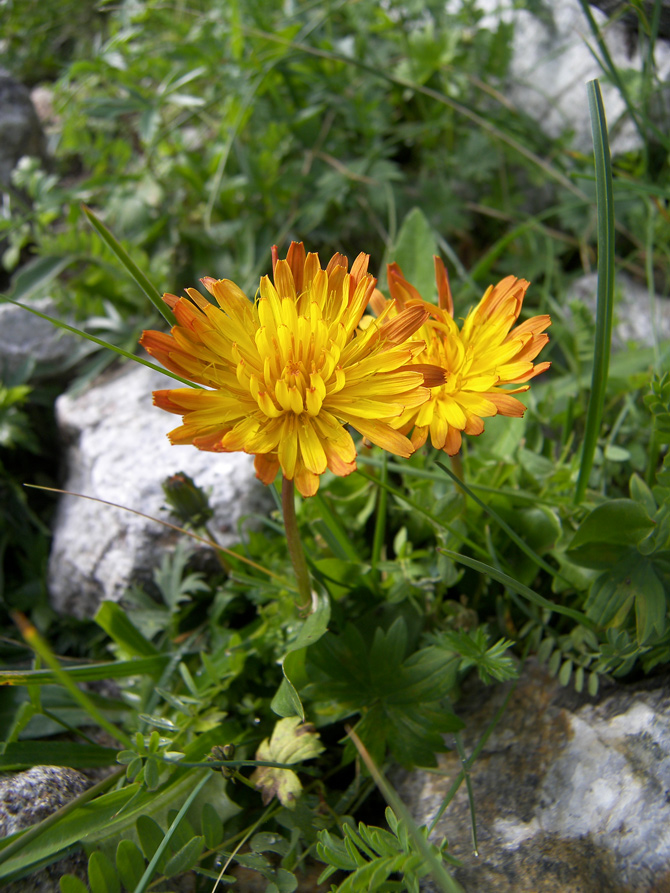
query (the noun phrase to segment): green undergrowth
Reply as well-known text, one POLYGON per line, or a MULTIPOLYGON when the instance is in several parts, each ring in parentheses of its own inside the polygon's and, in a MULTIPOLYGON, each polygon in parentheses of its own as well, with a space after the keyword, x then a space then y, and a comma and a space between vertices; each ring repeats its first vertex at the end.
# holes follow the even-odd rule
MULTIPOLYGON (((657 125, 658 81, 653 59, 660 3, 650 19, 635 5, 646 63, 640 75, 613 70, 594 22, 594 51, 635 117, 641 147, 610 162, 605 119, 597 84, 589 86, 595 159, 571 152, 569 135, 548 144, 536 125, 500 99, 511 51, 512 25, 484 28, 475 2, 450 12, 444 3, 239 3, 155 4, 136 1, 98 7, 88 20, 89 42, 60 12, 35 36, 30 5, 9 4, 7 54, 17 70, 54 78, 54 170, 25 162, 17 172, 3 231, 9 298, 86 334, 65 361, 4 371, 0 387, 0 613, 6 633, 0 641, 0 771, 15 772, 46 764, 93 772, 96 784, 49 819, 0 841, 0 885, 27 877, 66 854, 83 850, 88 872, 60 880, 62 893, 166 890, 188 871, 199 893, 232 886, 240 871, 254 871, 268 893, 291 893, 306 876, 341 892, 415 890, 429 873, 441 890, 458 891, 448 843, 418 828, 386 778, 391 767, 436 767, 440 753, 456 748, 463 766, 440 807, 441 814, 462 784, 470 798, 476 848, 476 805, 468 781, 479 751, 462 750, 461 684, 472 673, 486 686, 513 685, 528 658, 540 662, 566 686, 595 697, 604 678, 626 681, 656 672, 670 661, 668 594, 670 579, 670 342, 609 350, 621 270, 656 290, 667 288, 669 254, 667 136, 657 125), (300 607, 276 489, 276 508, 241 529, 238 545, 204 564, 187 534, 156 565, 151 584, 130 588, 120 605, 105 601, 91 620, 57 617, 49 605, 45 580, 53 497, 22 485, 55 486, 53 399, 61 389, 82 387, 116 357, 133 355, 141 328, 160 325, 157 294, 193 285, 203 274, 230 277, 252 294, 272 246, 293 238, 304 239, 311 251, 371 252, 376 271, 394 259, 423 296, 435 301, 432 254, 441 253, 449 267, 457 317, 464 315, 487 285, 510 273, 533 280, 524 314, 551 314, 550 371, 532 382, 524 418, 487 418, 484 435, 466 439, 459 463, 427 446, 405 461, 361 445, 357 472, 343 479, 325 473, 317 497, 296 500, 298 522, 314 587, 313 605, 300 607), (571 282, 590 264, 599 271, 596 314, 571 296, 571 282), (53 308, 32 303, 49 293, 53 308)), ((184 469, 164 483, 166 500, 184 531, 216 539, 208 499, 184 469)))

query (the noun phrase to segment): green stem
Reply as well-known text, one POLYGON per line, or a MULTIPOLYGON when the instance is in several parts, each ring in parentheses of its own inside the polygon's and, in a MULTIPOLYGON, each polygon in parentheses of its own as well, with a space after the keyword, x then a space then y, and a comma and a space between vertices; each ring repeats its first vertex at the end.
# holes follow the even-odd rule
POLYGON ((302 603, 301 607, 307 608, 312 602, 310 579, 304 551, 299 533, 295 509, 294 486, 294 481, 283 477, 282 484, 282 508, 288 549, 295 573, 298 590, 302 603))
MULTIPOLYGON (((387 499, 387 491, 383 486, 378 490, 377 503, 377 508, 373 542, 371 561, 374 576, 378 580, 377 564, 381 560, 385 537, 386 529, 387 499)), ((380 478, 385 485, 388 481, 387 460, 387 453, 383 452, 382 463, 380 478)))

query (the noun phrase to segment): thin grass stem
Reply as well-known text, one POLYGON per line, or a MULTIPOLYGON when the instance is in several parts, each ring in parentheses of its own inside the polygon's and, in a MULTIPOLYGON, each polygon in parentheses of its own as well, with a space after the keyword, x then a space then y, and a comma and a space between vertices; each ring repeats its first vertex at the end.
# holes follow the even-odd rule
POLYGON ((597 79, 587 83, 594 145, 596 181, 598 247, 598 276, 594 358, 591 387, 579 470, 574 501, 578 505, 584 498, 592 467, 603 413, 608 378, 612 328, 614 293, 614 208, 612 182, 611 162, 606 120, 601 91, 597 79))

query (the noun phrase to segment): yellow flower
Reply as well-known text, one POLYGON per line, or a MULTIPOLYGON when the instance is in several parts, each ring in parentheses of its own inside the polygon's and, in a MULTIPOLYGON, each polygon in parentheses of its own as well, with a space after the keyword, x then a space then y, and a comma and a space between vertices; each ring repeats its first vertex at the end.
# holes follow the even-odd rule
MULTIPOLYGON (((483 419, 497 414, 520 417, 524 415, 525 406, 512 395, 528 389, 527 381, 549 368, 549 362, 532 363, 549 339, 544 330, 552 323, 548 315, 535 316, 515 327, 529 282, 509 276, 488 288, 477 306, 469 312, 460 329, 453 318, 454 309, 446 271, 441 260, 435 257, 435 265, 439 307, 431 307, 431 317, 416 334, 425 341, 426 347, 412 362, 442 367, 445 374, 445 383, 431 389, 430 400, 417 407, 409 407, 402 416, 393 420, 393 425, 405 433, 411 432, 411 440, 415 448, 422 446, 430 435, 432 446, 454 456, 460 449, 463 434, 478 435, 484 431, 483 419), (510 384, 521 385, 512 389, 502 387, 510 384)), ((371 302, 377 312, 388 312, 390 303, 400 310, 415 303, 420 297, 416 289, 405 280, 397 263, 388 266, 388 283, 393 302, 386 302, 378 291, 371 302)))
POLYGON ((325 468, 342 477, 356 469, 356 447, 345 425, 351 425, 369 441, 405 458, 413 452, 412 444, 392 423, 408 410, 413 411, 431 397, 425 384, 444 380, 437 372, 409 365, 425 346, 421 341, 407 341, 429 317, 423 302, 409 301, 391 317, 392 305, 363 330, 358 326, 377 282, 367 271, 369 256, 360 253, 349 273, 347 259, 337 253, 323 270, 317 254, 306 254, 302 243, 291 243, 286 260, 278 260, 273 248, 274 278, 263 277, 254 303, 230 280, 200 280, 219 305, 208 302, 196 289, 186 289, 190 299, 167 294, 163 297, 178 319, 170 334, 145 331, 140 344, 167 368, 206 389, 181 388, 154 392, 155 405, 183 416, 183 424, 169 433, 170 442, 218 452, 243 451, 254 454, 257 476, 268 485, 280 469, 305 497, 315 494, 325 468))

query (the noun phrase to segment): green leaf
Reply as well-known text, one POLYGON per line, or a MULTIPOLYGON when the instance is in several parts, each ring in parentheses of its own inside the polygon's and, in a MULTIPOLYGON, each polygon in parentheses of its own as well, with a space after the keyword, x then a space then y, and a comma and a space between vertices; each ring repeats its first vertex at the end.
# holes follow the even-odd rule
POLYGON ((157 761, 153 758, 149 757, 144 764, 144 780, 147 787, 150 791, 156 790, 160 783, 159 770, 157 761))
POLYGON ((658 507, 651 490, 638 474, 634 473, 631 477, 630 482, 630 493, 632 499, 641 504, 648 516, 653 517, 656 513, 658 507))
POLYGON ((117 603, 109 601, 103 601, 93 619, 113 640, 125 653, 129 657, 147 657, 158 655, 160 651, 148 641, 131 621, 125 612, 117 603))
MULTIPOLYGON (((146 859, 151 860, 152 859, 162 843, 165 835, 159 824, 153 819, 146 815, 139 815, 136 821, 136 829, 141 849, 146 859)), ((169 857, 169 852, 166 850, 163 860, 159 862, 157 867, 162 871, 169 857)))
POLYGON ((575 493, 575 503, 579 504, 584 497, 593 464, 604 406, 609 370, 614 300, 615 256, 615 224, 611 161, 606 118, 599 84, 596 78, 587 84, 594 148, 596 184, 598 258, 598 271, 595 342, 592 376, 579 472, 575 493))
POLYGON ((289 665, 296 662, 288 660, 289 655, 294 655, 298 662, 304 658, 303 654, 298 654, 319 640, 327 631, 331 615, 330 600, 325 593, 317 596, 317 607, 307 618, 302 626, 298 635, 289 647, 281 665, 284 678, 270 705, 272 710, 278 715, 285 718, 296 716, 304 723, 305 713, 298 691, 289 677, 289 665))
POLYGON ((217 848, 221 843, 223 839, 223 823, 218 813, 212 804, 206 802, 203 807, 201 818, 202 826, 202 832, 208 849, 213 850, 217 848))
POLYGON ((585 606, 588 616, 600 627, 621 626, 633 605, 634 595, 631 589, 631 580, 627 572, 630 566, 627 562, 623 573, 605 573, 599 576, 593 583, 585 606))
POLYGON ((641 645, 653 637, 663 635, 666 625, 667 601, 664 587, 655 570, 653 564, 646 560, 640 562, 632 574, 632 585, 636 592, 636 626, 637 642, 641 645))
POLYGON ((88 744, 77 744, 65 741, 52 741, 46 742, 20 740, 22 741, 8 743, 0 757, 0 770, 4 771, 28 768, 38 765, 61 766, 79 769, 113 765, 117 760, 117 749, 88 744))
MULTIPOLYGON (((153 657, 147 658, 136 658, 132 660, 73 666, 62 666, 59 670, 74 681, 93 681, 114 678, 123 678, 148 674, 152 675, 161 673, 169 659, 167 655, 157 654, 153 657)), ((0 670, 0 685, 44 685, 58 683, 58 678, 52 670, 44 669, 42 670, 0 670)))
POLYGON ((43 255, 28 262, 15 274, 12 280, 12 288, 9 296, 15 301, 25 301, 36 295, 41 296, 54 279, 70 264, 77 260, 74 255, 59 256, 55 255, 43 255))
POLYGON ((421 208, 415 207, 405 217, 391 254, 391 260, 399 264, 406 280, 415 287, 425 300, 430 300, 436 291, 433 255, 437 255, 437 246, 432 228, 421 208))
POLYGON ((161 295, 130 257, 126 251, 108 229, 88 207, 82 204, 82 210, 90 223, 121 262, 135 282, 164 318, 170 326, 174 326, 176 322, 174 315, 162 299, 161 295))
POLYGON ((594 508, 580 525, 569 547, 568 554, 583 544, 595 542, 611 544, 636 545, 655 525, 642 504, 630 499, 612 499, 594 508))
POLYGON ((301 721, 305 722, 305 712, 299 695, 295 687, 289 678, 286 671, 285 662, 282 662, 282 670, 284 677, 276 693, 271 702, 270 706, 273 712, 279 716, 286 718, 295 716, 301 721))
POLYGON ((193 838, 180 849, 168 860, 163 873, 168 877, 172 877, 176 875, 189 870, 195 866, 204 848, 205 841, 203 836, 198 836, 193 838))
POLYGON ((145 870, 145 861, 139 848, 135 842, 127 839, 120 840, 116 851, 116 867, 122 883, 127 890, 133 891, 139 883, 145 870))
POLYGON ((120 893, 121 888, 120 881, 113 864, 107 856, 101 851, 96 851, 90 856, 88 864, 88 877, 91 893, 120 893))
POLYGON ((274 852, 280 855, 284 856, 290 851, 290 844, 284 837, 272 832, 259 832, 253 836, 249 842, 249 845, 252 851, 260 853, 267 852, 274 852))
MULTIPOLYGON (((263 741, 257 750, 256 760, 292 764, 317 757, 324 749, 312 724, 301 724, 300 717, 293 716, 281 719, 276 723, 271 738, 263 741)), ((275 795, 283 805, 292 809, 302 790, 302 786, 296 773, 289 769, 274 768, 267 766, 258 766, 249 779, 262 793, 264 804, 269 803, 275 795)))
POLYGON ((61 893, 89 893, 88 887, 76 876, 70 874, 61 876, 59 883, 61 893))

